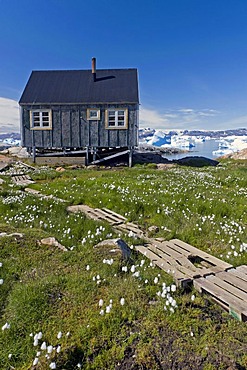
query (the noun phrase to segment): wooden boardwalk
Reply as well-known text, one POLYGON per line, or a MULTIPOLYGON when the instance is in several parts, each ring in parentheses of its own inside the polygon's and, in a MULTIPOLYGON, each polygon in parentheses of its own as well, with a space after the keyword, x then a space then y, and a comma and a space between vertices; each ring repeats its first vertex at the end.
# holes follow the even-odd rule
POLYGON ((35 181, 33 181, 29 175, 23 174, 15 174, 17 175, 12 175, 12 181, 13 181, 15 185, 22 186, 29 185, 33 183, 35 183, 35 181))
POLYGON ((94 209, 85 205, 78 205, 76 206, 70 206, 66 209, 70 212, 83 212, 88 217, 98 221, 106 221, 110 223, 115 230, 122 232, 127 233, 141 239, 145 242, 135 247, 136 251, 141 253, 151 260, 153 264, 172 275, 177 285, 183 287, 190 285, 195 287, 199 292, 208 294, 234 317, 241 321, 247 321, 247 266, 240 266, 235 268, 230 264, 207 253, 196 248, 189 244, 177 239, 167 241, 162 238, 150 238, 135 224, 128 222, 126 218, 112 211, 105 208, 101 209, 96 208, 94 209))

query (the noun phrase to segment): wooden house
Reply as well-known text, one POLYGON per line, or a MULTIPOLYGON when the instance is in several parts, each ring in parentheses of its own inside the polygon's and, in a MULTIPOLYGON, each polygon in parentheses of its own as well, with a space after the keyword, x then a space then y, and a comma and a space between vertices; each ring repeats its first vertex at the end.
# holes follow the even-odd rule
POLYGON ((123 151, 131 153, 134 147, 138 145, 139 111, 139 101, 137 69, 102 69, 96 70, 96 59, 92 57, 92 70, 67 70, 33 71, 27 83, 19 102, 21 109, 21 128, 22 146, 27 147, 35 160, 36 155, 54 151, 59 151, 65 153, 83 151, 94 154, 93 159, 97 159, 97 154, 109 148, 119 148, 123 151))

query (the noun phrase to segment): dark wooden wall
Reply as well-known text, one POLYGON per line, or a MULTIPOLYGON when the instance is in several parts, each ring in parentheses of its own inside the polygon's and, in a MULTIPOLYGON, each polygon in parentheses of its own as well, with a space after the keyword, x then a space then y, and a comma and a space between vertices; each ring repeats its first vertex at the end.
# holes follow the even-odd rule
POLYGON ((101 105, 66 105, 56 106, 48 105, 22 106, 22 131, 22 146, 28 147, 45 148, 69 148, 96 147, 129 147, 138 145, 139 111, 139 104, 107 105, 101 105), (128 129, 109 129, 105 128, 105 108, 118 108, 123 109, 128 108, 128 129), (30 109, 52 109, 52 130, 30 130, 30 109), (95 108, 100 109, 101 116, 99 121, 91 121, 87 120, 87 108, 95 108))

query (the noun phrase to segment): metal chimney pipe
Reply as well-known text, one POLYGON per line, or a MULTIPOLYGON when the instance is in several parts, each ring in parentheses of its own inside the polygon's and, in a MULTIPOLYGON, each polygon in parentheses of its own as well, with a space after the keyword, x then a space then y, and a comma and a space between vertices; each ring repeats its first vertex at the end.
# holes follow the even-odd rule
POLYGON ((94 78, 94 82, 96 79, 96 59, 94 56, 92 59, 92 73, 94 78))

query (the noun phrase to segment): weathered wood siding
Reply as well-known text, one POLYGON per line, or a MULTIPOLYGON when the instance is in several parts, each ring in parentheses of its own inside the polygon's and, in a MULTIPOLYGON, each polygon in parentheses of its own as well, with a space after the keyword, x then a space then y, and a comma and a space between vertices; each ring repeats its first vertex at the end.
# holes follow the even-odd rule
POLYGON ((22 106, 22 143, 25 147, 48 148, 80 148, 88 146, 91 147, 129 147, 138 145, 139 111, 139 104, 107 105, 78 105, 54 106, 50 105, 36 106, 22 106), (109 129, 105 127, 105 109, 116 108, 124 109, 128 107, 128 129, 109 129), (48 130, 30 130, 30 109, 52 109, 52 129, 48 130), (95 108, 100 109, 100 120, 91 121, 87 119, 87 108, 95 108))

